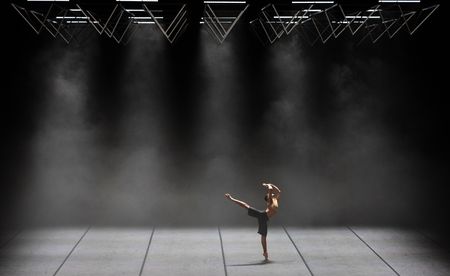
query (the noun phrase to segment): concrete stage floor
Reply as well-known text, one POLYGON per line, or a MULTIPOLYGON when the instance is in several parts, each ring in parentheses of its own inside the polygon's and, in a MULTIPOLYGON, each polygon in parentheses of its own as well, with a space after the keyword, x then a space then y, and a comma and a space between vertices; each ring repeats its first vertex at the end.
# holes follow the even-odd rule
POLYGON ((268 263, 262 262, 263 258, 259 237, 256 233, 256 228, 122 228, 82 227, 78 228, 46 228, 5 232, 0 235, 0 275, 10 276, 68 275, 200 275, 238 275, 284 275, 349 275, 450 275, 450 255, 429 233, 416 231, 382 228, 317 228, 273 227, 269 229, 268 239, 270 259, 268 263))

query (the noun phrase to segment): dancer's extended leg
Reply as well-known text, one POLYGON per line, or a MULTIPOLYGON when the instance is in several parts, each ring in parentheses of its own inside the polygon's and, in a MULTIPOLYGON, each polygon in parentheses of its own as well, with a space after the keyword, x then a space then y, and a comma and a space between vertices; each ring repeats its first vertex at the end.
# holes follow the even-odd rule
POLYGON ((225 193, 225 197, 234 202, 243 208, 248 209, 250 206, 246 203, 242 201, 236 199, 231 196, 231 195, 227 193, 226 195, 225 193))

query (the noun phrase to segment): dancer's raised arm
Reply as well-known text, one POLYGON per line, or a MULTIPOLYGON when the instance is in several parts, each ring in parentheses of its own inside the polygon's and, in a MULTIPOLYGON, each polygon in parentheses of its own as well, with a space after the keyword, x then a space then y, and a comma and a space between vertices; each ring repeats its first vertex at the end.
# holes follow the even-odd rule
POLYGON ((268 189, 269 198, 270 196, 271 198, 273 194, 273 197, 278 198, 281 192, 281 191, 276 185, 269 183, 263 183, 262 185, 268 189))

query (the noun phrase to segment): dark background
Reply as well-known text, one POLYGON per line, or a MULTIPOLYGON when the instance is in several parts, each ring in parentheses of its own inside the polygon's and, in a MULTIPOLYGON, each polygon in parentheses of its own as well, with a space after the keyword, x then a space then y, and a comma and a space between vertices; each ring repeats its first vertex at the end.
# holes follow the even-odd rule
MULTIPOLYGON (((1 119, 2 133, 0 148, 1 217, 3 226, 101 224, 124 225, 222 225, 250 223, 244 211, 224 200, 223 194, 228 192, 258 208, 264 208, 262 181, 276 183, 282 190, 280 213, 270 223, 294 225, 384 225, 445 228, 448 207, 449 159, 449 111, 446 67, 448 56, 445 48, 444 7, 440 7, 414 36, 403 32, 393 39, 360 45, 348 34, 322 45, 309 46, 298 34, 285 37, 272 46, 262 46, 246 24, 256 11, 250 10, 222 45, 218 45, 204 28, 193 23, 175 45, 170 45, 154 25, 140 30, 128 46, 118 45, 110 39, 95 34, 81 45, 67 45, 44 34, 37 36, 6 2, 3 6, 1 119)), ((202 14, 193 4, 192 19, 202 14)))

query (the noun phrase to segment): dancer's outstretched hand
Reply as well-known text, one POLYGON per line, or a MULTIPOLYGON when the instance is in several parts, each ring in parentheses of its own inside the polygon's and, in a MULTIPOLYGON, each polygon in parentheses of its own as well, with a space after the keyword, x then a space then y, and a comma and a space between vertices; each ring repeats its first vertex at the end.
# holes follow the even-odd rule
POLYGON ((227 194, 226 192, 225 197, 229 199, 231 198, 231 195, 228 193, 227 194))

